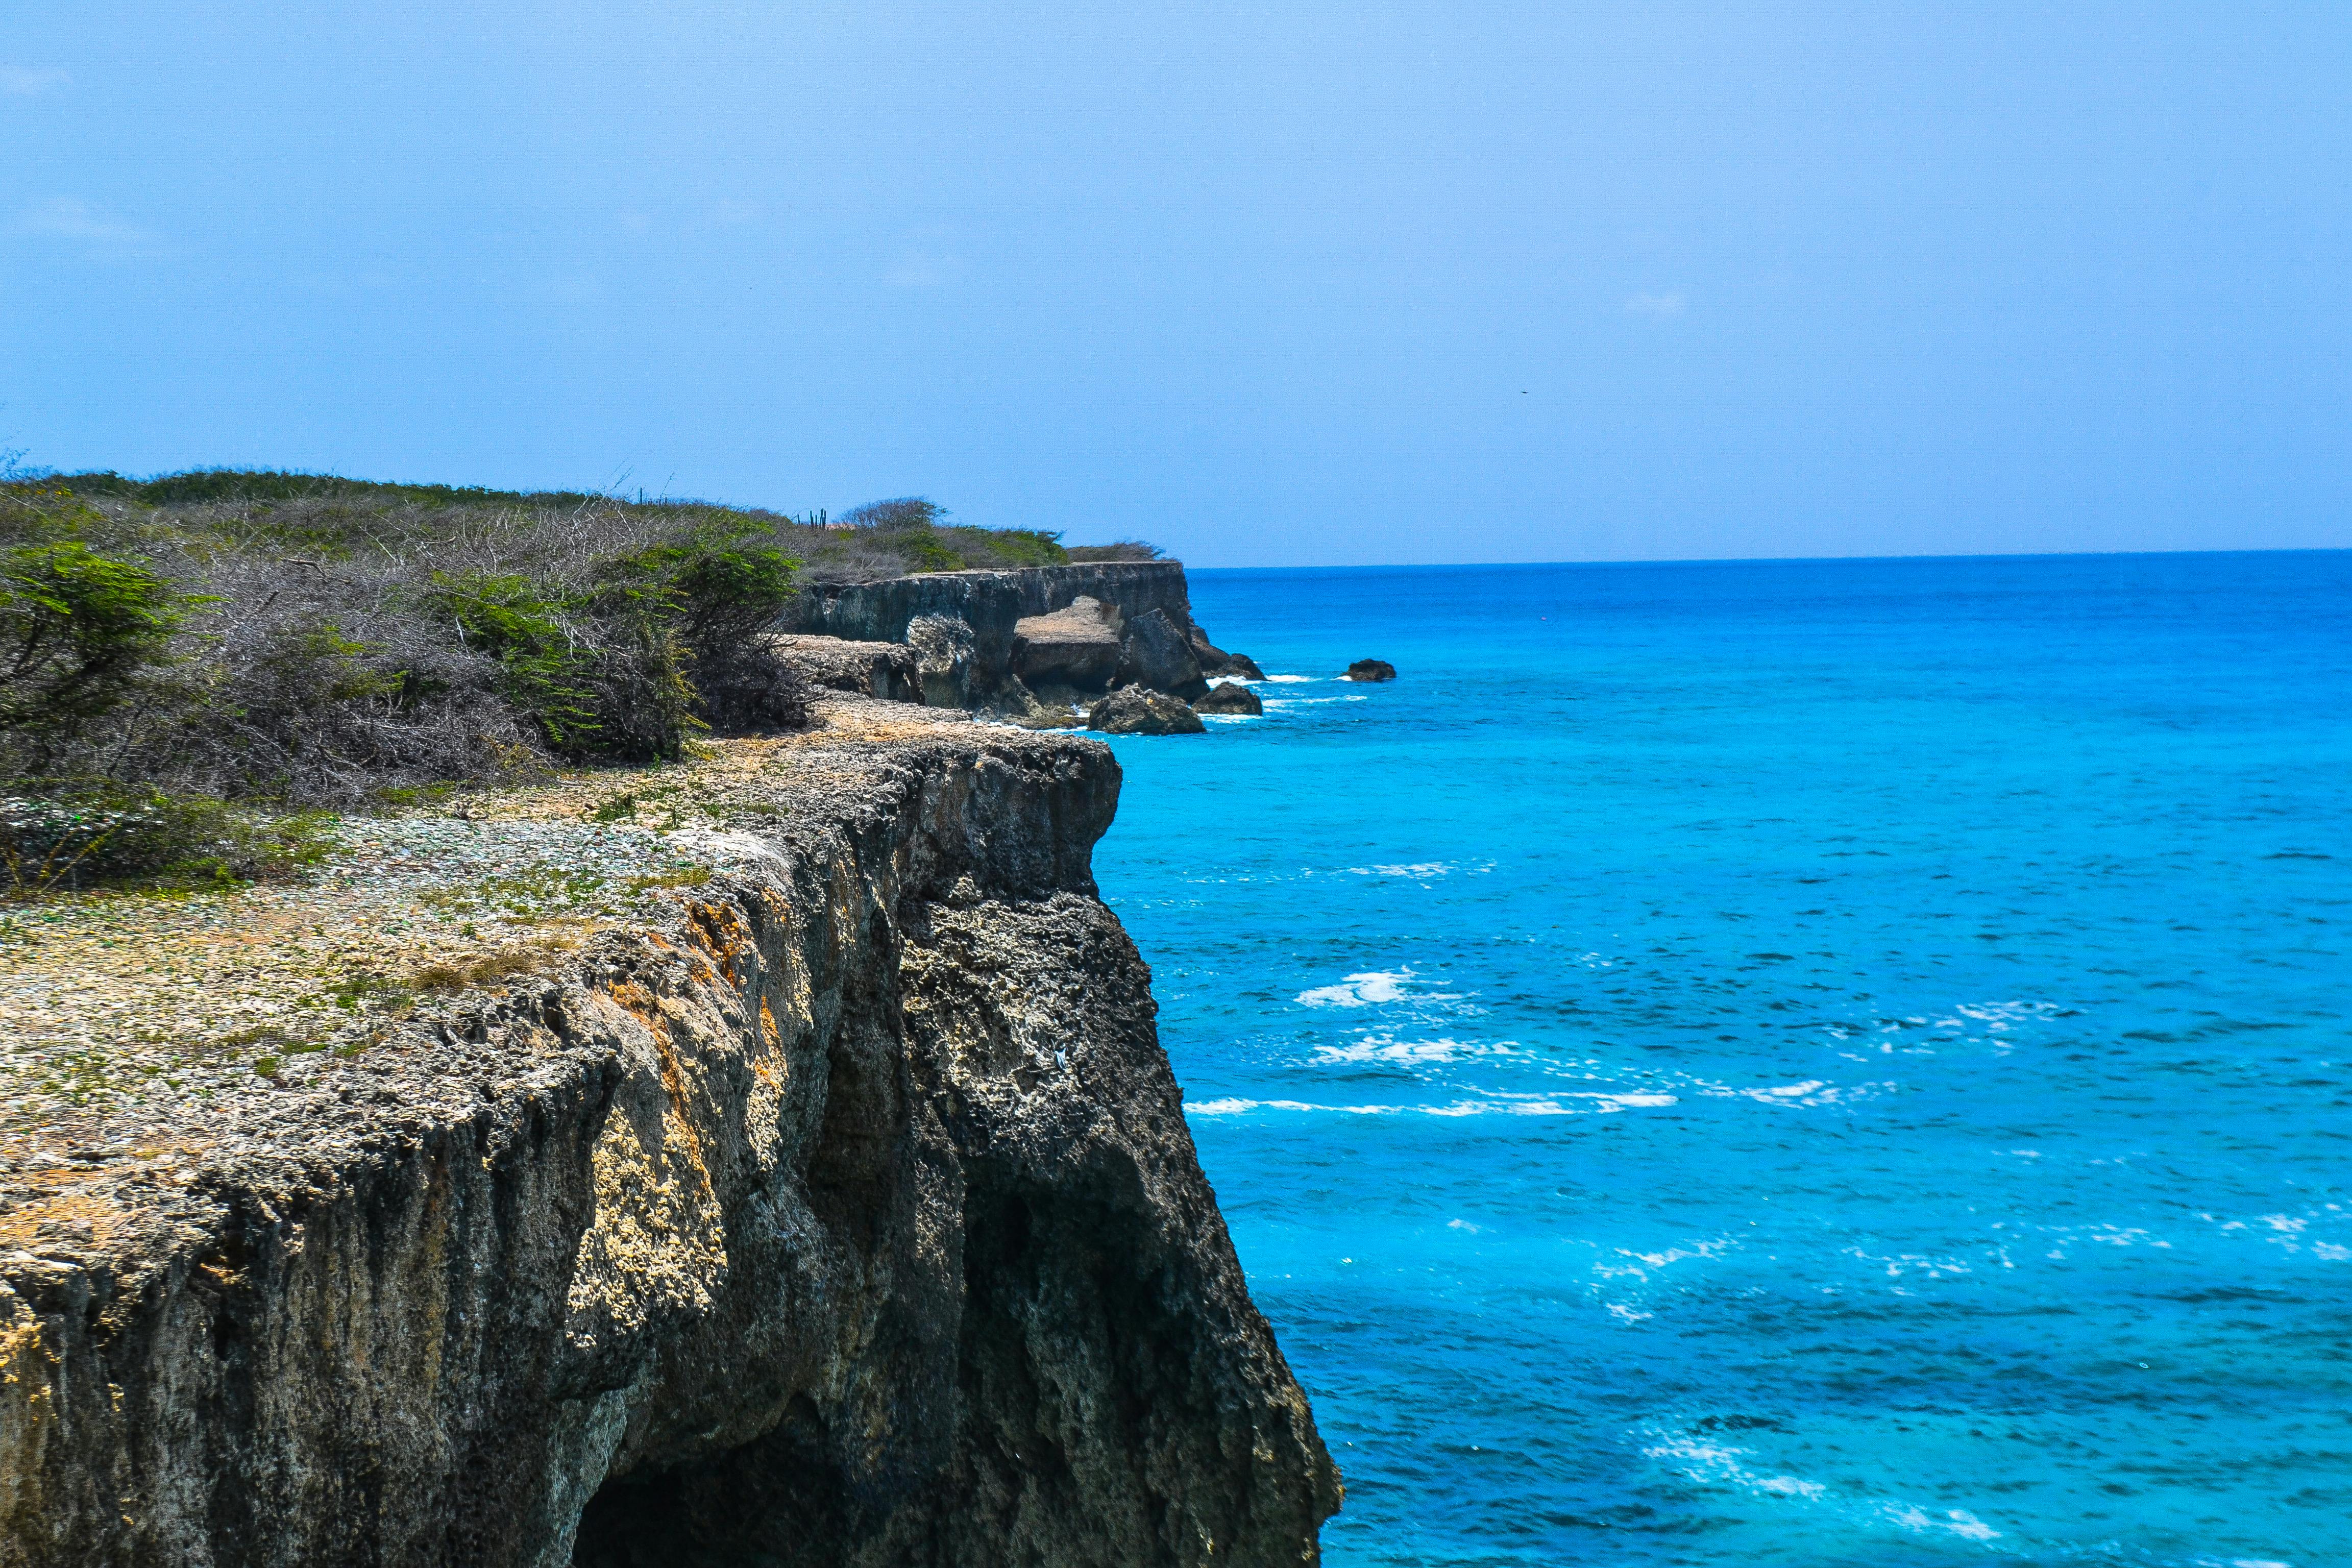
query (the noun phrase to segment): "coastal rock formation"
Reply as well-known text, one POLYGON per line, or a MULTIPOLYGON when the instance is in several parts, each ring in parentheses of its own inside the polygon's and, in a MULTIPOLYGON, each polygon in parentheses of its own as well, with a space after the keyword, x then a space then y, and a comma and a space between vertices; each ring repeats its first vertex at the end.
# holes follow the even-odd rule
POLYGON ((215 1568, 640 1568, 1308 1564, 1339 1489, 1302 1395, 1246 1290, 1155 1036, 1148 970, 1092 884, 1089 850, 1112 818, 1119 773, 1107 748, 859 700, 828 698, 810 735, 718 744, 680 778, 730 826, 704 833, 716 868, 530 979, 502 981, 349 1056, 320 1052, 158 1130, 89 1132, 85 1157, 16 1152, 0 1173, 0 1564, 187 1564, 215 1568))
POLYGON ((1103 732, 1159 735, 1205 732, 1205 726, 1189 705, 1177 698, 1139 687, 1124 687, 1095 703, 1089 710, 1087 729, 1103 732))
POLYGON ((982 697, 992 694, 1003 683, 1003 676, 984 681, 978 676, 979 652, 977 637, 970 624, 958 616, 924 616, 914 618, 905 628, 905 640, 914 652, 920 676, 923 702, 930 706, 959 708, 975 706, 982 697))
POLYGON ((1231 653, 1213 646, 1198 624, 1191 626, 1190 639, 1193 654, 1202 673, 1209 676, 1224 675, 1248 680, 1262 680, 1266 679, 1264 672, 1249 656, 1231 653))
POLYGON ((1207 687, 1184 627, 1179 626, 1165 610, 1155 609, 1129 618, 1114 681, 1115 686, 1139 686, 1189 701, 1205 693, 1207 687))
POLYGON ((1348 667, 1343 678, 1349 680, 1362 682, 1378 682, 1396 679, 1397 673, 1393 666, 1384 660, 1366 658, 1354 661, 1348 667))
POLYGON ((896 701, 919 702, 922 700, 921 668, 915 648, 901 643, 856 642, 830 637, 781 635, 769 639, 781 659, 812 686, 896 701))
POLYGON ((1118 608, 1082 595, 1065 608, 1046 615, 1021 618, 1016 624, 1012 664, 1016 675, 1033 689, 1053 685, 1096 691, 1107 690, 1120 665, 1123 621, 1118 608))
POLYGON ((1222 682, 1211 687, 1207 693, 1191 704, 1198 713, 1258 715, 1264 712, 1263 701, 1249 687, 1237 682, 1222 682))
POLYGON ((1030 710, 1033 699, 1012 686, 1089 692, 1137 681, 1189 700, 1205 689, 1204 673, 1264 679, 1253 661, 1215 647, 1192 618, 1184 571, 1180 562, 1097 563, 1025 569, 938 573, 866 583, 810 584, 779 619, 777 631, 854 640, 920 644, 917 626, 954 620, 970 631, 970 646, 924 652, 926 702, 991 710, 1013 717, 1030 710), (1110 647, 1085 613, 1063 617, 1082 598, 1096 603, 1095 619, 1110 633, 1110 647), (1156 612, 1163 618, 1138 640, 1139 625, 1156 612))

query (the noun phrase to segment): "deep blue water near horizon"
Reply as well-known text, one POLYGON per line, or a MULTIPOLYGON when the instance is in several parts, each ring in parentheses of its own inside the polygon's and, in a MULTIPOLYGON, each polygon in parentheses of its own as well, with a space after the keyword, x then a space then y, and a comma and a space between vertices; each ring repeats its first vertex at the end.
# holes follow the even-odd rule
POLYGON ((1274 1322, 1350 1489, 1324 1539, 1330 1564, 2328 1564, 2352 1563, 2352 1051, 2345 954, 2352 866, 2352 552, 1192 574, 1198 617, 1274 674, 1264 719, 1213 721, 1209 737, 1117 739, 1127 784, 1096 874, 1149 960, 1194 1134, 1261 1307, 1274 1322), (1402 679, 1370 689, 1327 679, 1359 656, 1392 659, 1402 679))

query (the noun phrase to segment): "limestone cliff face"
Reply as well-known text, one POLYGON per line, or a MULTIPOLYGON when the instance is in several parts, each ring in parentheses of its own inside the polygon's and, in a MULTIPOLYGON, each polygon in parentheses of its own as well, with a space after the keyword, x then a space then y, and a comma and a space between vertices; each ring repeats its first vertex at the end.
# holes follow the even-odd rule
POLYGON ((1089 850, 1112 818, 1119 774, 1100 744, 941 721, 893 742, 801 750, 777 795, 782 827, 656 924, 599 934, 562 973, 479 1000, 433 1036, 388 1042, 286 1093, 222 1112, 215 1152, 192 1186, 119 1193, 96 1244, 0 1256, 0 1564, 475 1567, 1310 1563, 1339 1489, 1303 1396, 1246 1290, 1156 1038, 1147 966, 1093 889, 1089 850))
POLYGON ((974 639, 969 684, 974 691, 992 692, 1003 686, 1011 670, 1016 625, 1022 618, 1062 610, 1081 595, 1116 605, 1129 619, 1159 609, 1188 635, 1192 626, 1184 568, 1178 562, 1124 562, 1010 570, 940 573, 855 584, 812 584, 788 612, 779 630, 877 642, 906 642, 911 624, 925 618, 960 619, 970 626, 974 639))

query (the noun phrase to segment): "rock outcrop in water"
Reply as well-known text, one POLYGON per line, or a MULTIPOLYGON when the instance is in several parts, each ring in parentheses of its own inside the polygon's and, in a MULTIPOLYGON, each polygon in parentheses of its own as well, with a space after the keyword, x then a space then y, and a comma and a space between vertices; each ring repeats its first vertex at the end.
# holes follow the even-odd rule
POLYGON ((79 1167, 12 1166, 0 1273, 0 1564, 382 1568, 696 1568, 1310 1563, 1339 1489, 1303 1397, 1245 1289, 1155 1037, 1148 969, 1093 888, 1088 855, 1112 816, 1119 773, 1101 744, 992 730, 896 705, 836 700, 819 734, 719 747, 723 809, 769 826, 719 835, 730 858, 653 921, 603 931, 550 973, 474 994, 455 1013, 204 1110, 170 1135, 201 1154, 184 1175, 158 1179, 133 1149, 79 1167))
POLYGON ((1229 681, 1213 686, 1205 694, 1192 703, 1194 712, 1231 715, 1261 715, 1265 710, 1262 700, 1245 685, 1229 681))
POLYGON ((1247 655, 1230 653, 1213 645, 1196 623, 1191 629, 1192 648, 1202 674, 1212 676, 1223 675, 1248 680, 1262 680, 1266 678, 1259 666, 1247 655))
POLYGON ((1160 735, 1205 732, 1205 726, 1189 705, 1177 698, 1139 687, 1125 687, 1094 703, 1088 710, 1087 728, 1108 733, 1160 735))
POLYGON ((1163 610, 1156 609, 1130 618, 1121 647, 1121 659, 1114 679, 1114 686, 1136 686, 1189 701, 1205 693, 1208 688, 1184 627, 1180 626, 1163 610))
POLYGON ((1396 679, 1397 673, 1393 666, 1385 660, 1368 658, 1354 661, 1346 668, 1343 678, 1350 681, 1366 682, 1381 682, 1396 679))

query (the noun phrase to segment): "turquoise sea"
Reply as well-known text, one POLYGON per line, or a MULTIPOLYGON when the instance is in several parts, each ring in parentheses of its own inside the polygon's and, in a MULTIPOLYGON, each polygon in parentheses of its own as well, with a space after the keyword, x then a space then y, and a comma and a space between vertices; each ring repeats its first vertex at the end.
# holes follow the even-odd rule
POLYGON ((1331 1564, 2293 1564, 2352 1562, 2352 553, 2324 552, 1193 574, 1199 619, 1272 673, 1264 719, 1212 721, 1208 737, 1118 739, 1127 784, 1097 875, 1155 970, 1163 1034, 1239 1251, 1349 1480, 1349 1503, 1324 1535, 1331 1564), (1368 689, 1328 678, 1366 655, 1393 660, 1402 679, 1368 689))

